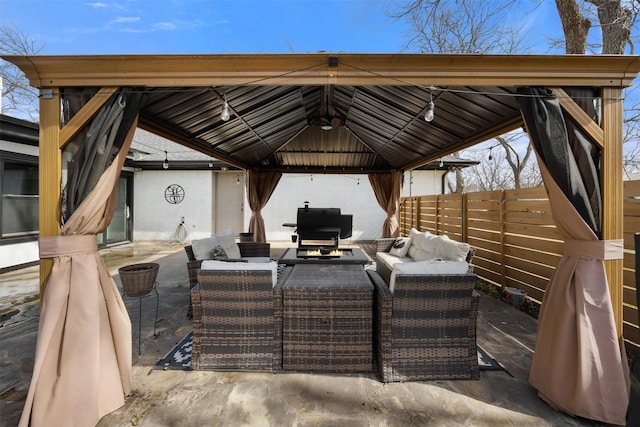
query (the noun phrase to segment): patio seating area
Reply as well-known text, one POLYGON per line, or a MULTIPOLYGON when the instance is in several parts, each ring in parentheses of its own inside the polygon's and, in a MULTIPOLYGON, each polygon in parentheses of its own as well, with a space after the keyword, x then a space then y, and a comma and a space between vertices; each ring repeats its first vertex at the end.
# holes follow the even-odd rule
MULTIPOLYGON (((594 422, 574 418, 555 411, 542 401, 527 381, 535 342, 536 320, 499 300, 481 294, 479 300, 477 340, 504 366, 505 371, 481 371, 479 381, 454 380, 383 383, 372 373, 334 373, 316 374, 289 372, 186 371, 154 369, 154 364, 193 328, 193 321, 185 316, 189 301, 189 277, 185 266, 188 259, 182 246, 142 243, 100 251, 119 285, 118 268, 128 264, 154 262, 160 265, 157 279, 160 298, 157 337, 153 336, 154 298, 142 299, 142 355, 133 354, 132 394, 127 398, 125 406, 103 418, 97 426, 130 426, 135 420, 140 426, 213 425, 227 426, 340 425, 361 426, 476 425, 595 426, 594 422)), ((17 303, 20 313, 3 322, 0 426, 17 425, 31 375, 38 322, 38 301, 17 303)), ((37 274, 27 270, 0 276, 0 281, 18 284, 21 280, 34 281, 37 293, 37 274)), ((137 324, 138 300, 126 301, 133 326, 133 342, 138 343, 137 324)), ((278 258, 293 244, 271 242, 271 258, 278 258)), ((374 243, 359 245, 372 256, 376 249, 374 243)))

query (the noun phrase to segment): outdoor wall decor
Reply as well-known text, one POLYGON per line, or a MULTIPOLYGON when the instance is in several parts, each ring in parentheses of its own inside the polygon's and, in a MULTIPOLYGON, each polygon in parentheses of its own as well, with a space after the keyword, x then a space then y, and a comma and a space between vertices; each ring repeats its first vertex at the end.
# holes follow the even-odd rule
POLYGON ((166 188, 164 193, 166 201, 172 204, 177 204, 183 201, 185 196, 185 191, 180 185, 176 184, 171 184, 166 188))

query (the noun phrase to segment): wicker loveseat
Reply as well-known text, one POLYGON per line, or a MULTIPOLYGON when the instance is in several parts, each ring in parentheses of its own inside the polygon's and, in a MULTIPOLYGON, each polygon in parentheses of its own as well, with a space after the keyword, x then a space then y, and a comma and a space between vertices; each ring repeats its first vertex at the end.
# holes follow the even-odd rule
POLYGON ((196 274, 198 283, 191 291, 193 310, 193 334, 192 367, 197 370, 209 369, 218 370, 273 371, 282 369, 282 284, 288 274, 288 269, 277 278, 277 266, 276 262, 262 263, 233 263, 205 260, 196 274))
MULTIPOLYGON (((408 273, 398 270, 396 265, 391 272, 388 267, 368 272, 374 287, 374 328, 373 344, 379 376, 385 382, 455 379, 479 379, 476 343, 476 324, 479 300, 479 294, 474 291, 476 275, 472 273, 471 259, 475 250, 470 247, 467 262, 461 262, 456 273, 444 274, 408 273)), ((395 239, 384 239, 378 243, 378 250, 388 252, 395 239)), ((435 269, 441 267, 438 263, 433 263, 435 269)))

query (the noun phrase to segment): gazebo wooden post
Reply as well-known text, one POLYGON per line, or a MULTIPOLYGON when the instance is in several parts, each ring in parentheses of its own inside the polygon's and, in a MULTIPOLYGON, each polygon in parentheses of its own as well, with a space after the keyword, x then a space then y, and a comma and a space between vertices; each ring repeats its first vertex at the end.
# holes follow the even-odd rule
MULTIPOLYGON (((602 152, 602 166, 601 170, 602 190, 602 239, 607 240, 623 239, 624 226, 623 211, 623 148, 622 132, 623 128, 623 108, 622 89, 618 87, 604 87, 602 94, 602 126, 604 134, 604 146, 602 152)), ((604 260, 618 336, 622 337, 623 331, 623 259, 604 260)))
MULTIPOLYGON (((39 106, 40 110, 39 155, 39 237, 58 236, 60 229, 61 163, 61 151, 59 147, 61 107, 59 88, 41 89, 39 106)), ((42 300, 47 279, 51 271, 53 263, 52 259, 40 259, 40 296, 42 300)))

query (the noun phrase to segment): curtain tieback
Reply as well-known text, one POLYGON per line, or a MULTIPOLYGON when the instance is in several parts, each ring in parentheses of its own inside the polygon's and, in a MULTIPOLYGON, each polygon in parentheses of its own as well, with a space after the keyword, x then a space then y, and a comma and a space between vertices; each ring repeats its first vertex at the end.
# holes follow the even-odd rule
POLYGON ((97 252, 98 248, 96 235, 71 235, 67 236, 40 237, 39 244, 40 258, 42 259, 75 254, 97 252))
POLYGON ((564 250, 563 255, 572 257, 603 260, 622 259, 624 255, 624 243, 623 239, 618 239, 614 240, 597 240, 593 241, 581 240, 566 240, 564 244, 564 250))

